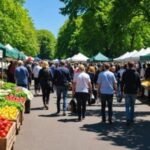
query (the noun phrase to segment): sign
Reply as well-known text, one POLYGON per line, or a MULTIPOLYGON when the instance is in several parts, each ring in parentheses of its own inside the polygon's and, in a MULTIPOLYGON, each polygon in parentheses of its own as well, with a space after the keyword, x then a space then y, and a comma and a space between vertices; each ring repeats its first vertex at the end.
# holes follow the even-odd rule
POLYGON ((0 50, 0 58, 3 58, 3 51, 0 50))

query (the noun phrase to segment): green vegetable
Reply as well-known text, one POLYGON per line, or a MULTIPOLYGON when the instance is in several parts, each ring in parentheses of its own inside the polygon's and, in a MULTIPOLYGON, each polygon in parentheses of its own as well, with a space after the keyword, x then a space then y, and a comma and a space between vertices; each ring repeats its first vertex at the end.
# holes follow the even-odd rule
POLYGON ((0 108, 6 106, 15 106, 18 110, 22 111, 23 109, 23 105, 20 103, 9 101, 7 101, 4 97, 0 97, 0 108))

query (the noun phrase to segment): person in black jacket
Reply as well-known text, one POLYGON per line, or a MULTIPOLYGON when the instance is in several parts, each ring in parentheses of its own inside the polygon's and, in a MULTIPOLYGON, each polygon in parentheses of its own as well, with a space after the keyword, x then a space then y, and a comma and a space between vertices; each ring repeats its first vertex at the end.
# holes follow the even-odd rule
POLYGON ((147 67, 145 71, 145 78, 146 80, 150 79, 150 64, 147 64, 147 67))
POLYGON ((39 78, 38 76, 40 84, 42 91, 43 104, 45 109, 48 109, 49 100, 50 96, 50 92, 52 85, 52 76, 50 71, 49 70, 49 65, 47 61, 43 61, 42 64, 42 68, 39 73, 39 78))
POLYGON ((60 112, 60 105, 61 95, 63 95, 63 113, 64 117, 66 115, 67 105, 67 97, 68 87, 71 81, 70 72, 69 74, 69 69, 65 66, 65 62, 63 60, 62 62, 61 60, 60 65, 55 71, 54 76, 54 83, 56 87, 57 103, 57 114, 61 113, 60 112))
POLYGON ((134 122, 134 108, 136 97, 136 95, 138 91, 141 87, 140 77, 138 73, 134 68, 134 63, 132 62, 128 62, 128 69, 123 73, 121 85, 121 92, 125 94, 125 101, 126 113, 127 125, 129 125, 134 122))

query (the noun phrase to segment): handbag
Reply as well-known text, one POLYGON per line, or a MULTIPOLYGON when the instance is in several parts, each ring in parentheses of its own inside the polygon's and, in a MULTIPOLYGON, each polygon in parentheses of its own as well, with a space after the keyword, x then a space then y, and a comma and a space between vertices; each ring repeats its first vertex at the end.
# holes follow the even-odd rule
POLYGON ((52 81, 48 80, 50 81, 47 82, 48 88, 52 89, 53 84, 52 81))
POLYGON ((69 103, 68 107, 68 111, 71 111, 71 113, 76 113, 77 111, 77 104, 74 98, 72 98, 69 103))
POLYGON ((92 93, 90 97, 90 104, 95 104, 96 100, 96 99, 93 93, 92 93))

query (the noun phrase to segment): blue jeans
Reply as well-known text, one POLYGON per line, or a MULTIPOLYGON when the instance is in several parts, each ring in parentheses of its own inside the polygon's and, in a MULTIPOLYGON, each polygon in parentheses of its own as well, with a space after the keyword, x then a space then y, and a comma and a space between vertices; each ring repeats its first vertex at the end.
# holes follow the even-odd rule
POLYGON ((65 112, 67 109, 67 101, 66 103, 67 99, 67 96, 68 88, 64 86, 56 86, 57 102, 57 111, 59 114, 60 110, 60 105, 61 95, 63 95, 63 111, 65 112))
POLYGON ((136 97, 136 95, 134 94, 125 94, 125 100, 126 114, 127 121, 132 121, 130 122, 134 121, 134 108, 136 97))

